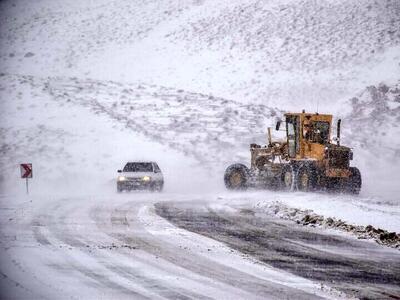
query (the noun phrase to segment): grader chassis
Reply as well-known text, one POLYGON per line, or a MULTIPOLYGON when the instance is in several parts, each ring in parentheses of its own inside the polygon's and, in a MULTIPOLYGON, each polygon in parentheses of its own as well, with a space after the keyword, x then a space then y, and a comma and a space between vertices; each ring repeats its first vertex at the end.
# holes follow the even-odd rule
POLYGON ((340 130, 341 120, 338 119, 336 143, 331 142, 332 120, 332 115, 303 112, 301 113, 285 113, 285 122, 277 121, 276 130, 280 129, 281 123, 285 123, 286 138, 285 142, 272 141, 270 128, 268 128, 268 145, 262 146, 255 144, 250 144, 251 160, 250 169, 242 164, 233 164, 226 169, 224 179, 226 187, 233 190, 244 189, 251 187, 257 187, 277 189, 306 191, 321 190, 332 190, 358 194, 361 188, 362 182, 360 171, 354 167, 350 167, 350 161, 354 157, 350 147, 340 146, 340 130))

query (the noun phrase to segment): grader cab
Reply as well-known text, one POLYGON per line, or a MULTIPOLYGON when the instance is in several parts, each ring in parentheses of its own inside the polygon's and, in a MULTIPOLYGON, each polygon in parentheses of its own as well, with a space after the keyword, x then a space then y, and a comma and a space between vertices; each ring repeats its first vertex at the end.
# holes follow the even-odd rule
POLYGON ((276 130, 284 130, 286 134, 285 141, 272 141, 270 128, 268 128, 268 144, 264 146, 254 144, 250 144, 251 160, 250 169, 242 164, 233 164, 226 169, 224 179, 227 189, 244 189, 252 186, 278 189, 307 191, 319 189, 336 190, 358 194, 361 188, 361 175, 358 169, 349 165, 353 157, 353 153, 349 147, 340 145, 340 131, 341 121, 339 120, 337 126, 337 135, 335 143, 331 141, 332 127, 332 115, 304 112, 300 113, 286 113, 283 121, 277 121, 276 130))

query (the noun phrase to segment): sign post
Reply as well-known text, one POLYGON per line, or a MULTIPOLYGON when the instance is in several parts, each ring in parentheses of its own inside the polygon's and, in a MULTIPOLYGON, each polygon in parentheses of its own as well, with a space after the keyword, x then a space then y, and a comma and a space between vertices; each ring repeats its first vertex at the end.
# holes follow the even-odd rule
POLYGON ((28 178, 32 178, 33 174, 32 169, 32 164, 30 163, 22 163, 24 164, 20 164, 21 178, 25 178, 26 180, 26 191, 28 195, 29 193, 28 182, 28 178))

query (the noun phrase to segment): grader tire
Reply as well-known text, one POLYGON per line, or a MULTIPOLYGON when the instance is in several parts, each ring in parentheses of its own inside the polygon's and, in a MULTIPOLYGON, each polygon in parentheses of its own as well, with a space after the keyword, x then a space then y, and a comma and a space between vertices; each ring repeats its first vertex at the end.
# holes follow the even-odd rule
POLYGON ((297 171, 296 184, 297 190, 305 192, 311 191, 315 190, 316 186, 317 179, 316 172, 311 166, 304 166, 299 168, 298 173, 297 171))
POLYGON ((362 181, 361 174, 358 168, 352 167, 350 167, 349 170, 351 171, 351 175, 348 180, 346 189, 348 193, 354 194, 358 195, 361 189, 362 183, 362 181))
POLYGON ((282 169, 281 178, 281 186, 283 190, 288 191, 294 191, 295 189, 296 175, 297 175, 293 166, 291 165, 287 165, 282 169))
POLYGON ((233 164, 226 169, 224 177, 224 180, 226 188, 232 190, 245 190, 248 188, 249 178, 249 170, 245 165, 241 164, 233 164))

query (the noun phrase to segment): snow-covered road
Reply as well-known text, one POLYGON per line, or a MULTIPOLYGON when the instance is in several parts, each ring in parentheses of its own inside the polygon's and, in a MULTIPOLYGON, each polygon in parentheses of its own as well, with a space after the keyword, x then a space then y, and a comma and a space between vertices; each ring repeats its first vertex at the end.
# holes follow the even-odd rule
POLYGON ((306 299, 339 296, 334 291, 326 292, 315 283, 265 265, 243 255, 216 241, 175 227, 154 213, 153 197, 160 201, 178 197, 174 195, 154 195, 146 193, 80 198, 65 198, 55 199, 36 209, 31 201, 18 208, 8 209, 2 206, 1 243, 1 285, 2 297, 59 299, 64 298, 117 298, 216 299, 242 299, 289 298, 306 299))
POLYGON ((351 236, 333 231, 326 231, 321 228, 312 228, 277 218, 273 215, 266 214, 264 210, 251 207, 245 202, 231 198, 226 201, 218 201, 197 203, 189 202, 165 202, 156 204, 156 212, 180 227, 209 237, 222 242, 229 246, 266 264, 289 272, 330 286, 344 292, 349 296, 361 299, 389 299, 399 297, 400 293, 400 253, 396 250, 383 248, 368 241, 361 241, 351 236))
MULTIPOLYGON (((132 193, 119 195, 115 194, 83 197, 42 199, 42 205, 35 205, 35 200, 6 207, 3 197, 1 211, 1 283, 2 298, 47 298, 108 299, 112 298, 191 299, 279 299, 345 298, 349 296, 329 287, 324 280, 312 281, 293 274, 299 273, 289 268, 290 273, 280 266, 271 268, 272 263, 266 264, 259 258, 243 251, 243 241, 239 240, 222 243, 202 235, 176 227, 156 214, 155 204, 173 209, 178 208, 172 216, 173 222, 180 221, 187 225, 199 223, 198 230, 203 230, 207 220, 203 214, 244 217, 232 203, 243 205, 243 201, 226 198, 210 203, 211 197, 196 195, 132 193), (188 214, 185 208, 191 208, 192 212, 188 214)), ((398 251, 375 246, 369 242, 358 242, 355 238, 339 236, 320 231, 335 242, 334 247, 329 243, 311 247, 301 246, 304 255, 321 252, 325 258, 334 249, 339 255, 339 263, 348 264, 351 257, 360 253, 368 255, 367 264, 373 265, 385 261, 387 265, 384 277, 387 282, 380 285, 393 294, 393 281, 399 280, 399 266, 394 263, 400 260, 398 251)), ((280 224, 292 232, 307 230, 295 225, 276 219, 272 224, 280 224)), ((214 222, 205 235, 221 240, 215 232, 219 227, 214 222)), ((241 221, 238 225, 238 231, 245 230, 249 226, 241 221)), ((268 248, 255 242, 251 245, 267 252, 268 248)), ((276 248, 282 247, 282 240, 276 236, 276 248)), ((259 228, 260 232, 268 229, 270 225, 259 228)), ((347 280, 344 274, 340 274, 341 281, 347 280)), ((328 275, 333 270, 327 267, 325 271, 328 275)), ((248 215, 251 205, 244 213, 248 215)), ((314 236, 308 232, 307 236, 314 236)))

